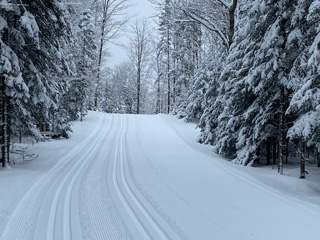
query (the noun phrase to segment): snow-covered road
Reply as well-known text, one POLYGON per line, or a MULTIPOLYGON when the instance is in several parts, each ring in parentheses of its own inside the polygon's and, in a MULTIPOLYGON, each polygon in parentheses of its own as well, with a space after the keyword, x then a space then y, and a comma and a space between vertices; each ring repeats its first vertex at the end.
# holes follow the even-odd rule
MULTIPOLYGON (((14 200, 19 194, 12 194, 12 205, 8 204, 8 218, 0 217, 4 222, 0 227, 1 240, 75 240, 88 239, 113 240, 132 239, 141 240, 145 239, 166 240, 192 239, 197 240, 256 240, 260 239, 287 240, 302 239, 315 240, 320 239, 320 207, 297 199, 293 196, 284 194, 258 181, 249 175, 211 153, 208 147, 196 144, 190 136, 190 131, 180 125, 170 116, 110 115, 99 113, 90 113, 89 117, 84 123, 77 123, 73 140, 62 140, 62 144, 53 142, 45 145, 42 149, 53 148, 47 159, 51 164, 43 164, 44 158, 40 158, 29 164, 30 168, 38 166, 37 173, 31 183, 27 184, 22 181, 14 184, 26 187, 25 191, 20 190, 22 199, 16 204, 14 200)), ((19 171, 15 174, 31 174, 19 171)))

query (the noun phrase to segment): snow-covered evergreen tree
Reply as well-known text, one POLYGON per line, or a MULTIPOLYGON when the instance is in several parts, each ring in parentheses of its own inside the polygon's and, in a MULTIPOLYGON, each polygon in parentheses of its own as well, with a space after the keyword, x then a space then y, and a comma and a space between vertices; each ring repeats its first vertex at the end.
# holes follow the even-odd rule
POLYGON ((161 9, 161 13, 159 19, 159 26, 160 26, 159 30, 161 38, 159 42, 158 47, 161 53, 163 63, 165 66, 163 74, 166 76, 166 87, 165 91, 166 99, 166 113, 170 113, 171 109, 172 99, 172 64, 173 66, 172 59, 172 46, 173 38, 172 40, 174 15, 173 10, 173 2, 169 0, 165 0, 163 4, 160 4, 161 9))
POLYGON ((172 112, 179 117, 185 117, 185 113, 188 102, 188 92, 192 85, 192 79, 199 66, 200 59, 201 40, 202 30, 200 24, 187 18, 181 11, 175 11, 175 21, 173 27, 174 30, 173 35, 173 47, 172 51, 173 65, 172 73, 173 77, 173 86, 172 97, 173 95, 172 112))
MULTIPOLYGON (((207 118, 204 115, 204 110, 209 106, 213 105, 207 101, 211 101, 217 96, 217 92, 219 84, 219 77, 224 65, 227 52, 226 52, 224 47, 216 36, 206 31, 207 33, 206 39, 202 37, 202 49, 200 53, 201 57, 199 67, 193 76, 191 80, 190 86, 188 90, 188 103, 187 107, 185 111, 186 120, 189 120, 195 117, 197 121, 201 119, 203 120, 207 118)), ((200 121, 200 126, 203 126, 204 122, 200 121)))
POLYGON ((288 136, 293 140, 300 140, 305 142, 309 146, 315 146, 319 151, 320 143, 320 133, 319 129, 320 121, 320 54, 320 1, 299 1, 299 4, 296 9, 294 17, 292 19, 292 23, 295 27, 295 31, 292 31, 290 35, 291 44, 295 46, 300 45, 304 46, 304 50, 296 60, 291 72, 289 85, 293 95, 291 99, 287 114, 294 114, 296 119, 288 132, 288 136))
MULTIPOLYGON (((220 78, 219 94, 207 115, 206 123, 203 128, 204 137, 203 141, 213 143, 217 152, 223 155, 235 158, 234 162, 240 164, 248 164, 257 159, 260 148, 267 142, 278 141, 280 146, 280 156, 283 162, 285 140, 288 122, 294 117, 289 114, 285 115, 290 99, 290 91, 289 86, 291 79, 291 73, 297 59, 305 50, 305 44, 315 39, 309 34, 316 31, 313 26, 306 23, 309 5, 315 1, 264 1, 260 0, 253 3, 247 19, 243 29, 239 29, 228 57, 227 64, 220 78), (304 34, 299 30, 303 28, 304 34)), ((282 166, 280 161, 279 169, 281 173, 282 166)))
MULTIPOLYGON (((50 130, 64 132, 67 137, 67 131, 70 130, 68 122, 72 119, 70 112, 72 101, 68 101, 71 80, 77 73, 77 69, 73 60, 73 52, 75 40, 71 23, 72 5, 66 5, 61 1, 12 1, 8 2, 4 0, 0 4, 1 16, 1 61, 6 67, 2 69, 1 76, 3 80, 2 102, 6 109, 6 114, 5 118, 7 129, 3 129, 2 134, 6 134, 18 137, 24 136, 30 136, 40 139, 40 131, 46 131, 50 126, 50 130)), ((10 139, 3 139, 9 145, 10 139)))
POLYGON ((77 26, 74 30, 74 34, 76 37, 74 45, 74 52, 73 56, 76 57, 75 63, 77 70, 76 75, 71 79, 70 86, 69 96, 70 110, 72 120, 80 118, 81 121, 86 114, 88 109, 93 109, 93 96, 90 97, 90 94, 94 92, 94 83, 95 81, 93 77, 96 75, 96 59, 98 54, 97 49, 95 37, 95 33, 94 20, 92 13, 87 9, 83 9, 85 10, 81 10, 81 15, 80 19, 76 17, 73 21, 77 26))

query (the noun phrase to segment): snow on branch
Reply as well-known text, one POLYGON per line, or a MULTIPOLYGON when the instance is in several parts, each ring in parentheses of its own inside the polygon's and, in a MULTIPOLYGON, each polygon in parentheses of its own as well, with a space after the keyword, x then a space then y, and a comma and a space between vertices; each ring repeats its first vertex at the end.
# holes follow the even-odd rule
POLYGON ((194 12, 191 8, 185 9, 187 8, 182 8, 182 10, 186 16, 198 22, 208 29, 218 34, 218 35, 223 42, 223 43, 226 47, 228 51, 230 47, 228 39, 222 31, 214 22, 210 21, 204 17, 201 16, 204 14, 198 14, 194 12))
POLYGON ((227 8, 230 9, 232 7, 232 3, 229 3, 223 0, 218 0, 219 2, 227 8))

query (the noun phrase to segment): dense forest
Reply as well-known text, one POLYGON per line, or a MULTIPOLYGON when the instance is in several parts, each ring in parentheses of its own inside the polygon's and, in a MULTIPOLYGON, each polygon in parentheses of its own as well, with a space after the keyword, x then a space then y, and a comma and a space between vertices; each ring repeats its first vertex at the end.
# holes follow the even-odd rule
POLYGON ((199 142, 213 145, 215 151, 219 154, 232 159, 235 164, 250 165, 259 161, 262 154, 267 164, 271 164, 271 157, 275 165, 277 160, 279 173, 283 173, 283 163, 288 160, 289 154, 299 149, 301 157, 301 178, 305 177, 304 165, 307 158, 305 151, 316 153, 319 161, 319 129, 320 117, 319 113, 320 49, 320 1, 314 0, 293 1, 289 0, 226 1, 222 0, 190 1, 167 1, 163 5, 160 20, 161 43, 163 66, 167 80, 168 86, 165 107, 167 111, 186 119, 198 118, 201 131, 199 142))
POLYGON ((48 132, 69 138, 71 121, 82 119, 89 109, 111 113, 150 114, 161 113, 172 114, 187 121, 197 121, 201 132, 198 142, 213 145, 214 151, 238 164, 250 166, 264 158, 267 164, 278 164, 278 172, 283 173, 283 164, 298 149, 301 156, 301 178, 305 177, 304 163, 311 154, 317 157, 320 166, 320 0, 150 0, 156 12, 157 19, 143 19, 134 21, 125 11, 130 7, 127 0, 91 0, 85 1, 49 0, 0 0, 0 44, 1 60, 0 64, 1 88, 0 114, 1 128, 1 155, 2 167, 9 163, 10 142, 29 137, 40 141, 48 132), (126 47, 129 57, 126 61, 113 67, 108 67, 108 49, 119 33, 125 31, 130 37, 130 42, 126 47), (157 21, 157 30, 151 27, 150 21, 157 21))
POLYGON ((30 137, 37 140, 41 140, 47 135, 69 137, 71 131, 70 122, 78 119, 82 120, 88 110, 103 110, 103 102, 108 102, 102 99, 106 91, 105 80, 103 74, 103 67, 104 49, 106 42, 110 41, 127 21, 127 17, 119 20, 114 18, 124 10, 126 1, 82 1, 38 0, 34 1, 22 0, 1 0, 0 4, 1 58, 0 68, 1 80, 1 158, 2 166, 9 162, 10 144, 13 140, 21 142, 23 138, 30 137))

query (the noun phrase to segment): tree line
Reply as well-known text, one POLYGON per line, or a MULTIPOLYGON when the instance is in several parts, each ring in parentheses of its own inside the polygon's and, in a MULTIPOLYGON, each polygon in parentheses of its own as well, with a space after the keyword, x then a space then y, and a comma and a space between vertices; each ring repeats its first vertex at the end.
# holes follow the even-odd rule
POLYGON ((2 168, 10 163, 10 146, 13 141, 21 141, 25 137, 31 137, 37 140, 41 140, 46 132, 56 133, 66 138, 70 136, 71 129, 70 122, 78 119, 82 120, 88 110, 95 110, 100 109, 103 103, 102 95, 105 83, 101 79, 101 70, 105 55, 105 46, 107 42, 111 41, 122 28, 128 19, 125 15, 120 19, 114 16, 122 14, 126 7, 126 0, 92 0, 88 1, 58 0, 45 1, 41 0, 0 0, 0 89, 1 93, 0 104, 0 127, 1 162, 2 168))
POLYGON ((316 155, 320 168, 320 94, 320 24, 320 2, 316 0, 205 0, 151 0, 157 7, 159 15, 158 66, 159 76, 156 83, 158 90, 156 112, 171 113, 187 120, 198 119, 201 132, 198 142, 213 145, 216 153, 232 159, 234 163, 242 165, 252 165, 264 157, 267 164, 278 164, 279 173, 283 174, 283 165, 288 159, 290 153, 294 154, 298 148, 301 156, 301 178, 305 177, 305 161, 309 160, 305 150, 316 155))
POLYGON ((278 164, 279 173, 283 173, 283 165, 298 148, 301 156, 301 179, 305 176, 304 164, 310 153, 316 155, 320 166, 319 98, 320 2, 316 0, 151 0, 157 12, 158 21, 157 35, 153 32, 147 20, 138 20, 129 25, 128 60, 111 68, 106 62, 108 44, 128 25, 129 19, 125 13, 128 6, 128 0, 92 0, 88 1, 58 0, 47 1, 1 0, 0 5, 1 60, 0 65, 0 82, 1 161, 3 166, 9 162, 9 149, 12 138, 19 139, 29 135, 39 141, 45 131, 58 132, 68 137, 71 130, 70 122, 77 119, 81 120, 88 110, 99 110, 111 113, 160 113, 173 114, 188 121, 196 120, 201 131, 198 142, 213 145, 216 153, 232 159, 235 164, 251 165, 265 159, 267 164, 278 164))

